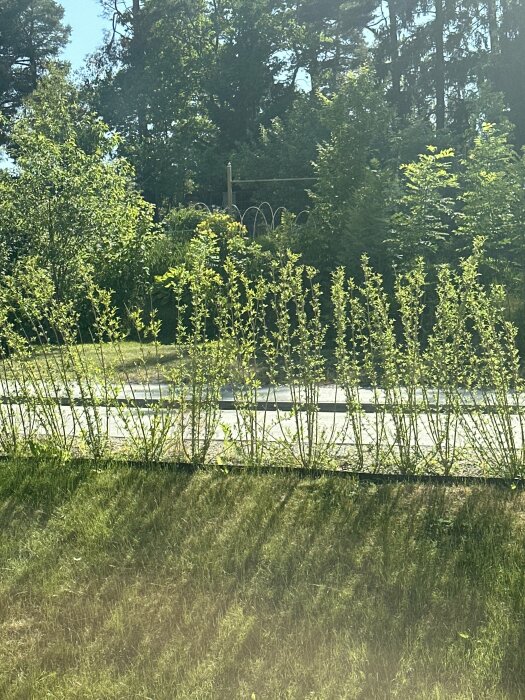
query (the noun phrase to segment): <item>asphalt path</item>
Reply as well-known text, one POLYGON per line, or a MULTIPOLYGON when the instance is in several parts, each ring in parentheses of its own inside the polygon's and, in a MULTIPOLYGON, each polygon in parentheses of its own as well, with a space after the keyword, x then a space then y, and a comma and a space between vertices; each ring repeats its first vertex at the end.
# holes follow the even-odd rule
MULTIPOLYGON (((525 421, 522 416, 479 412, 451 418, 447 423, 447 413, 421 412, 416 416, 395 412, 384 407, 385 394, 365 387, 359 390, 359 400, 364 405, 373 406, 374 410, 362 414, 357 421, 358 436, 346 412, 344 391, 332 384, 319 387, 318 402, 325 408, 312 418, 318 441, 328 440, 341 445, 353 445, 357 439, 365 444, 375 444, 379 439, 386 444, 417 444, 424 448, 432 448, 447 436, 454 437, 458 447, 476 442, 478 447, 491 443, 505 448, 505 439, 514 440, 517 447, 522 446, 525 421), (340 410, 331 410, 338 402, 340 410)), ((114 407, 81 405, 83 393, 80 387, 70 383, 66 392, 57 386, 53 396, 62 398, 66 405, 54 404, 40 405, 36 402, 28 404, 22 402, 22 387, 5 383, 0 388, 4 402, 0 407, 1 430, 9 430, 10 421, 32 434, 39 435, 62 433, 66 437, 79 436, 97 423, 97 430, 116 440, 135 438, 163 429, 174 434, 179 430, 176 409, 163 408, 155 403, 168 400, 176 394, 167 384, 138 384, 114 387, 109 394, 124 403, 114 407), (79 400, 77 405, 68 405, 72 396, 79 400)), ((261 387, 256 396, 261 406, 269 405, 273 410, 260 410, 256 412, 257 429, 264 440, 293 442, 298 431, 306 434, 308 427, 308 415, 305 411, 291 414, 289 410, 293 397, 290 387, 261 387)), ((212 440, 220 442, 227 438, 246 439, 246 431, 240 411, 232 410, 236 395, 232 389, 225 387, 221 393, 221 400, 230 407, 220 411, 214 424, 212 440)), ((464 403, 492 408, 496 396, 489 392, 463 392, 464 403)), ((426 392, 426 401, 444 403, 443 394, 436 391, 426 392)), ((102 399, 105 395, 104 388, 98 387, 95 393, 102 399)), ((417 398, 422 401, 425 393, 419 389, 417 398)), ((25 393, 33 393, 30 387, 24 387, 25 393)), ((400 388, 398 392, 401 398, 406 392, 400 388)))

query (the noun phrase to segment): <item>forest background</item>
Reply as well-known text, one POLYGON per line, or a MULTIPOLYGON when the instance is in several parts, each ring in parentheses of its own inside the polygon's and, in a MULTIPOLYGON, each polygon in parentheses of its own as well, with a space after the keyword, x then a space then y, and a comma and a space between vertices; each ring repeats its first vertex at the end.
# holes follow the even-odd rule
POLYGON ((23 287, 35 266, 49 274, 58 299, 72 302, 81 313, 88 282, 112 289, 119 308, 150 302, 166 315, 166 282, 172 269, 185 259, 191 239, 208 231, 221 240, 233 234, 243 236, 252 262, 278 257, 288 247, 317 269, 324 290, 338 265, 359 276, 364 253, 391 285, 396 274, 422 257, 431 271, 468 255, 477 236, 485 237, 484 279, 503 281, 509 290, 508 313, 520 325, 525 285, 525 161, 521 153, 525 140, 525 6, 517 0, 408 0, 344 2, 335 0, 100 0, 112 28, 101 47, 89 57, 75 81, 58 58, 70 35, 60 3, 53 0, 0 0, 0 86, 1 138, 6 154, 0 176, 0 271, 23 287), (226 164, 231 161, 238 180, 313 178, 306 182, 254 183, 236 186, 236 205, 241 211, 264 202, 290 212, 278 216, 277 227, 235 227, 213 210, 224 208, 226 164), (197 202, 206 203, 208 210, 196 210, 197 202))

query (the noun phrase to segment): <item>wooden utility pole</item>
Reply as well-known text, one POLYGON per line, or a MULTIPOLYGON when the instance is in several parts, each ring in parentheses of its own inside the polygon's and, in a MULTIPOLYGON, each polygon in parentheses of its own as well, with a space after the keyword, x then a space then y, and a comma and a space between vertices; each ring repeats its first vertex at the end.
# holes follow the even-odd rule
POLYGON ((230 161, 227 166, 227 209, 229 214, 233 216, 233 186, 232 169, 232 165, 230 161))

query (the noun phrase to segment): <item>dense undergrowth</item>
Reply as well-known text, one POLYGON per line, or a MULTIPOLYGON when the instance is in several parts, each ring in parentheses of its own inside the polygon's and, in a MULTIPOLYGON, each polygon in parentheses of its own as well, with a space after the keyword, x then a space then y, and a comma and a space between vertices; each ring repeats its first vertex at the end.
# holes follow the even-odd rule
POLYGON ((506 318, 504 288, 484 285, 479 276, 481 245, 456 269, 442 267, 432 291, 437 301, 430 310, 426 307, 430 285, 422 262, 397 278, 393 300, 385 290, 383 280, 364 259, 361 283, 347 276, 342 268, 334 272, 330 300, 323 300, 315 269, 303 266, 293 253, 254 268, 238 224, 221 239, 204 226, 190 244, 187 260, 162 278, 171 296, 175 319, 168 366, 159 339, 162 325, 155 315, 130 310, 127 330, 116 311, 110 292, 88 284, 91 324, 84 331, 70 303, 57 301, 55 286, 35 260, 4 280, 0 289, 0 389, 0 447, 5 454, 68 457, 81 454, 98 459, 116 451, 116 437, 122 454, 153 463, 165 459, 203 464, 213 460, 255 466, 268 463, 317 468, 347 465, 355 469, 451 474, 467 470, 513 479, 525 475, 525 390, 515 328, 506 318), (329 379, 337 385, 336 399, 347 407, 344 416, 319 412, 322 385, 329 379), (279 385, 288 391, 289 406, 269 413, 260 407, 274 401, 273 389, 279 385), (226 386, 235 404, 234 419, 227 422, 219 406, 226 386), (130 370, 126 343, 130 333, 138 340, 138 365, 130 370), (364 413, 362 386, 367 387, 373 413, 364 413), (322 306, 330 301, 330 314, 322 306))
POLYGON ((229 474, 224 471, 198 471, 193 474, 120 465, 98 468, 89 462, 69 466, 56 462, 17 460, 2 463, 0 471, 0 695, 7 700, 27 698, 85 699, 171 698, 317 698, 465 698, 516 699, 524 696, 525 494, 511 489, 359 484, 350 479, 302 478, 292 475, 229 474))

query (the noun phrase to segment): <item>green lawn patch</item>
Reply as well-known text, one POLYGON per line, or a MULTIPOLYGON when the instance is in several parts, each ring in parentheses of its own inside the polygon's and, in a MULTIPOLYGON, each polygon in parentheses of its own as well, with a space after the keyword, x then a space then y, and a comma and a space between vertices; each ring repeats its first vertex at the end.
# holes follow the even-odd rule
POLYGON ((525 690, 525 493, 493 487, 450 487, 404 484, 379 486, 342 479, 200 471, 193 474, 125 466, 67 465, 27 460, 0 464, 0 698, 96 699, 251 698, 346 698, 521 698, 525 690))
MULTIPOLYGON (((69 348, 69 354, 64 351, 64 347, 48 345, 41 349, 37 349, 31 359, 23 361, 25 365, 30 364, 32 373, 35 377, 41 376, 45 378, 49 374, 49 365, 56 371, 57 366, 64 364, 64 373, 72 379, 78 378, 72 369, 68 370, 69 355, 81 358, 82 366, 88 370, 92 368, 94 376, 110 367, 123 382, 167 381, 169 373, 180 361, 180 349, 175 345, 166 344, 144 343, 126 340, 118 343, 89 344, 89 343, 73 345, 69 348)), ((8 376, 10 370, 6 370, 8 376)))

